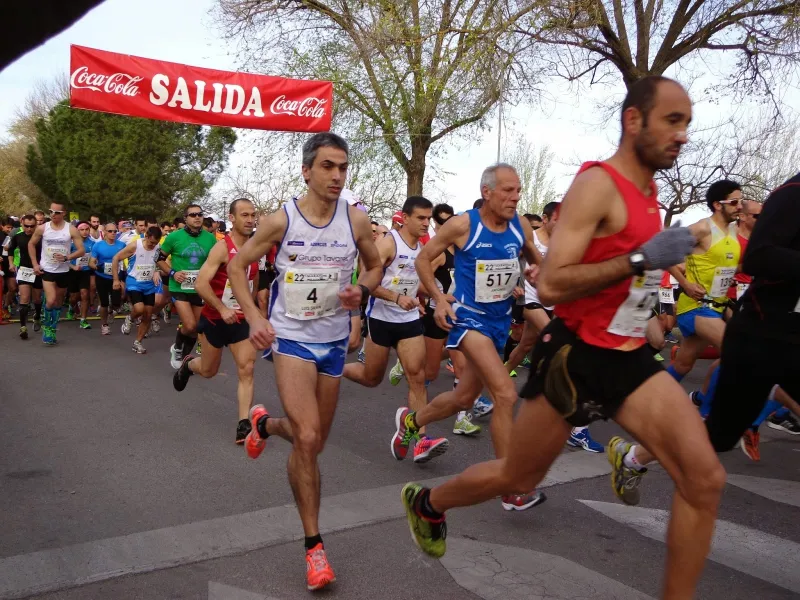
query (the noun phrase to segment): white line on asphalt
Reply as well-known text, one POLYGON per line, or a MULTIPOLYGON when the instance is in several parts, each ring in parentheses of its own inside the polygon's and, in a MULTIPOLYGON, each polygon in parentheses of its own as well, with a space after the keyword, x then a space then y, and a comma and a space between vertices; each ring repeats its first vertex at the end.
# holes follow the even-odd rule
MULTIPOLYGON (((5 600, 106 580, 124 575, 148 572, 245 552, 302 539, 302 529, 295 505, 286 505, 257 511, 100 540, 0 559, 0 599, 5 600)), ((399 518, 405 514, 399 497, 401 484, 322 498, 320 525, 323 532, 339 531, 399 518)), ((574 451, 561 454, 540 488, 606 474, 610 469, 604 456, 574 451)), ((436 485, 447 478, 421 481, 425 485, 436 485)))
POLYGON ((798 507, 800 507, 800 482, 731 474, 727 474, 727 483, 774 501, 798 507))
MULTIPOLYGON (((800 544, 753 529, 723 520, 717 520, 710 559, 748 575, 758 578, 800 594, 800 572, 797 568, 797 558, 800 554, 800 544)), ((583 504, 609 517, 634 529, 646 537, 663 542, 670 513, 664 510, 625 506, 621 504, 584 500, 578 500, 583 504)))
POLYGON ((276 598, 262 595, 219 583, 210 581, 208 585, 208 600, 278 600, 276 598))

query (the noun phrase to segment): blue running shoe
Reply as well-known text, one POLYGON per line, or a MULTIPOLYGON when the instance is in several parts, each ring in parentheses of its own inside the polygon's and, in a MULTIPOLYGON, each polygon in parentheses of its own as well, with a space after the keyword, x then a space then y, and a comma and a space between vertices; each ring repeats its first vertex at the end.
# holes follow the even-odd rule
POLYGON ((480 396, 475 402, 473 406, 473 413, 474 417, 478 418, 483 417, 488 415, 492 412, 494 407, 492 401, 488 398, 484 396, 480 396))
POLYGON ((567 442, 568 445, 572 447, 581 448, 589 452, 596 453, 602 453, 604 450, 604 446, 591 439, 588 428, 577 431, 573 430, 567 442))

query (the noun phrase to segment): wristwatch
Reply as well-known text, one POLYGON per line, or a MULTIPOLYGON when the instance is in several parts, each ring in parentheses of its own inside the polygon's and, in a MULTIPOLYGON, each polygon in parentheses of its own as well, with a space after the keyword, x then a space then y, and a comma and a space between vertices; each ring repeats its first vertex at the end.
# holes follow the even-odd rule
POLYGON ((629 263, 632 269, 637 276, 642 276, 645 272, 646 257, 641 251, 637 250, 630 254, 628 258, 629 259, 629 263))

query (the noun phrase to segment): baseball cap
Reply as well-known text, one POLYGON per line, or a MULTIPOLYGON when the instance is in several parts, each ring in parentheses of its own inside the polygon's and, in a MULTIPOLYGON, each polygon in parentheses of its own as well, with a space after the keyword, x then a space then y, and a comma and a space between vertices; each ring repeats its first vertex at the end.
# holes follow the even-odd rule
POLYGON ((402 210, 397 210, 394 214, 392 218, 392 222, 400 224, 403 224, 403 214, 402 210))

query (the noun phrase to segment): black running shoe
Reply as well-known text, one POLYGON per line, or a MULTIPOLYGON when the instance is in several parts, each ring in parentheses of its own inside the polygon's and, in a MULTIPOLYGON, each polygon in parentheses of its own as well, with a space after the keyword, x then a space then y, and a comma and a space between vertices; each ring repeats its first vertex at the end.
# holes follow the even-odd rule
POLYGON ((185 388, 191 375, 194 373, 189 369, 188 362, 195 357, 189 354, 188 356, 184 357, 180 367, 175 372, 173 376, 173 385, 176 391, 183 391, 185 388))
POLYGON ((251 424, 249 419, 245 418, 240 420, 237 426, 235 442, 238 445, 243 445, 247 436, 250 432, 252 428, 251 424))
POLYGON ((34 332, 36 333, 40 332, 41 328, 41 320, 39 319, 34 319, 34 332))
POLYGON ((800 423, 791 415, 787 415, 783 418, 777 418, 774 416, 770 416, 767 420, 768 427, 788 433, 792 435, 800 435, 800 423))

